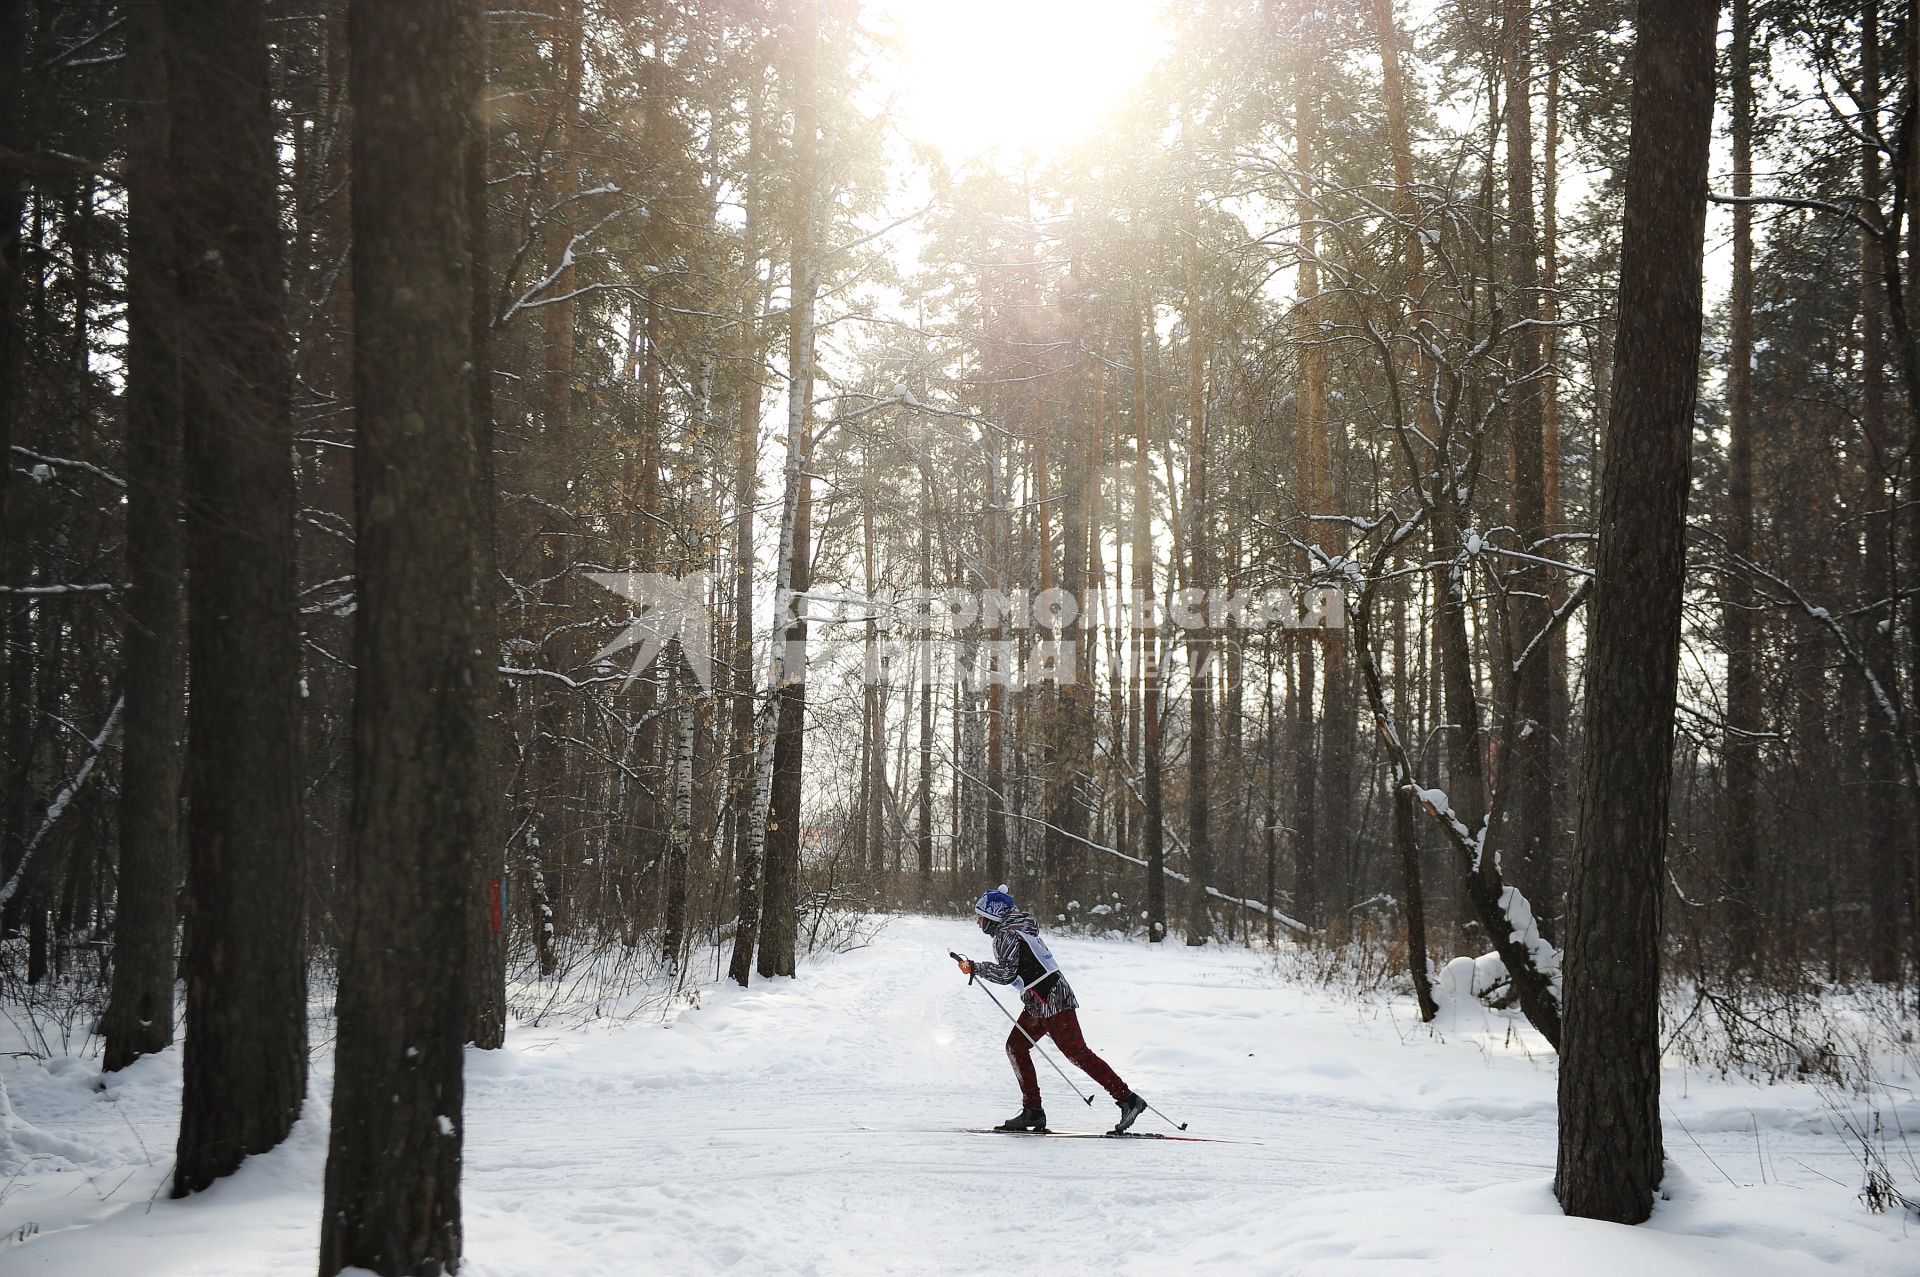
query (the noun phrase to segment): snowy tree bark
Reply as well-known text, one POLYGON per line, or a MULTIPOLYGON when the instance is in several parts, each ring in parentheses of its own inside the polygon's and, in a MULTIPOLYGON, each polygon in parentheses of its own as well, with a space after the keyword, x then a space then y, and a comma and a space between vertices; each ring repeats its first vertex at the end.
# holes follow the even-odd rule
POLYGON ((1593 605, 1589 618, 1585 749, 1565 963, 1564 1029, 1561 1050, 1556 1195, 1567 1214, 1631 1224, 1647 1219, 1662 1175, 1658 1017, 1660 930, 1684 561, 1684 524, 1701 329, 1701 271, 1718 4, 1710 0, 1641 0, 1633 60, 1632 132, 1626 174, 1614 395, 1606 439, 1593 605))

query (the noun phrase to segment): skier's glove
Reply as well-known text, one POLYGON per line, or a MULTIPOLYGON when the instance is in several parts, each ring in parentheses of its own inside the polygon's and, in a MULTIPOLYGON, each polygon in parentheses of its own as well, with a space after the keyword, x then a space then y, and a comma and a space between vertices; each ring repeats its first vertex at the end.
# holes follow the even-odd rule
POLYGON ((973 965, 969 959, 962 957, 957 959, 957 963, 960 971, 964 974, 971 976, 973 972, 973 965))

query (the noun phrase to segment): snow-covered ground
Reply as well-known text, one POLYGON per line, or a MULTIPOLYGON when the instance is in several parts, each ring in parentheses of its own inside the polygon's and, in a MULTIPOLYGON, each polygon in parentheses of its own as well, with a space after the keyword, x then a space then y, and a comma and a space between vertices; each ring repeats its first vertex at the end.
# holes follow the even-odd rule
MULTIPOLYGON (((1667 1076, 1668 1189, 1649 1226, 1628 1228, 1562 1218, 1552 1199, 1554 1057, 1503 1018, 1479 1015, 1436 1038, 1404 1006, 1364 1005, 1278 982, 1261 953, 1075 939, 1053 943, 1081 998, 1087 1040, 1146 1098, 1198 1134, 1235 1143, 1035 1139, 963 1133, 1012 1114, 1019 1102, 1001 1046, 1007 1023, 944 955, 988 948, 964 920, 894 919, 867 948, 807 963, 799 980, 710 988, 668 1021, 516 1029, 505 1051, 469 1054, 464 1195, 468 1265, 474 1277, 681 1274, 1183 1273, 1488 1272, 1796 1274, 1824 1267, 1885 1274, 1920 1272, 1920 1225, 1860 1205, 1861 1168, 1815 1088, 1667 1076)), ((0 1058, 0 1270, 8 1274, 310 1274, 314 1267, 332 1059, 317 1052, 308 1111, 288 1143, 192 1201, 164 1197, 180 1092, 177 1048, 99 1084, 96 1060, 0 1058)), ((1104 1130, 1114 1110, 1103 1094, 1089 1111, 1042 1065, 1049 1115, 1055 1129, 1104 1130)), ((1920 1140, 1920 1101, 1894 1091, 1872 1107, 1920 1140)))

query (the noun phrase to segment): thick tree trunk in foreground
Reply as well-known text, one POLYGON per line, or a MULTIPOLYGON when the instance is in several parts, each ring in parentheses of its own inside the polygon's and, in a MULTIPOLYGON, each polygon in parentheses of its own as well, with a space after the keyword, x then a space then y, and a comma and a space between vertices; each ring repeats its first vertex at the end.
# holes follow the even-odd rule
POLYGON ((264 12, 245 0, 178 0, 165 9, 173 121, 171 164, 181 273, 180 342, 189 568, 190 719, 186 974, 187 986, 183 1106, 173 1193, 195 1193, 282 1140, 301 1109, 307 1081, 304 876, 298 764, 299 658, 295 589, 294 490, 273 111, 264 12))
POLYGON ((394 1276, 452 1271, 462 1254, 459 1194, 471 857, 483 828, 483 697, 476 683, 477 587, 469 164, 479 76, 475 55, 478 12, 470 0, 423 0, 404 6, 357 0, 351 12, 353 211, 356 556, 354 781, 338 1008, 337 1064, 321 1230, 321 1277, 355 1266, 394 1276))
POLYGON ((1658 1019, 1659 946, 1684 557, 1684 523, 1701 326, 1701 270, 1717 10, 1709 0, 1642 0, 1637 21, 1631 139, 1626 178, 1614 395, 1605 445, 1594 598, 1589 616, 1587 731, 1566 953, 1556 1194, 1567 1214, 1626 1223, 1645 1221, 1662 1175, 1658 1019))
POLYGON ((129 590, 125 663, 126 715, 121 794, 121 842, 110 997, 102 1020, 103 1070, 112 1072, 171 1044, 174 1034, 175 941, 180 860, 181 753, 185 726, 185 541, 180 522, 181 434, 179 370, 170 329, 173 301, 171 231, 161 186, 167 143, 166 87, 161 16, 156 4, 140 4, 130 11, 129 53, 133 85, 147 99, 128 146, 127 497, 129 590))

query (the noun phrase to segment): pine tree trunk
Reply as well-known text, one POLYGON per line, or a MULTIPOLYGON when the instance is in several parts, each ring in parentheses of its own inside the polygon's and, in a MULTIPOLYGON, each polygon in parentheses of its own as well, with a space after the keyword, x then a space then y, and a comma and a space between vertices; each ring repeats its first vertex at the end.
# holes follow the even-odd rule
MULTIPOLYGON (((1874 680, 1892 697, 1896 697, 1894 638, 1899 583, 1895 577, 1895 521, 1889 512, 1896 507, 1897 488, 1892 481, 1898 466, 1887 427, 1884 370, 1887 354, 1882 248, 1877 236, 1863 234, 1860 241, 1861 365, 1860 422, 1866 439, 1869 482, 1864 503, 1865 574, 1863 598, 1885 601, 1869 613, 1876 622, 1867 627, 1863 645, 1874 680)), ((1906 911, 1904 841, 1899 819, 1898 744, 1883 715, 1873 712, 1866 718, 1864 853, 1867 859, 1871 907, 1868 948, 1869 972, 1876 982, 1888 983, 1900 978, 1900 931, 1906 911)), ((1877 119, 1880 99, 1879 12, 1877 0, 1864 0, 1861 19, 1860 103, 1863 114, 1877 119)), ((1860 150, 1862 194, 1878 208, 1884 187, 1878 145, 1868 144, 1860 150)))
POLYGON ((693 773, 695 742, 694 707, 695 686, 682 671, 684 657, 677 640, 662 653, 662 660, 670 662, 667 703, 671 707, 674 745, 670 767, 672 804, 666 853, 662 955, 671 970, 678 970, 687 935, 689 865, 692 833, 693 773))
POLYGON ((466 982, 473 852, 486 830, 486 699, 475 679, 481 608, 474 413, 471 134, 480 92, 479 11, 471 0, 424 0, 405 7, 359 0, 351 11, 351 91, 354 102, 352 218, 354 293, 356 672, 351 835, 344 880, 347 920, 340 958, 336 1066, 321 1235, 321 1277, 352 1267, 393 1275, 451 1272, 462 1255, 459 1187, 464 1127, 462 1063, 469 1014, 466 982))
POLYGON ((136 6, 129 14, 130 83, 149 96, 128 143, 127 500, 129 591, 125 651, 126 715, 121 786, 120 847, 111 993, 102 1021, 103 1071, 114 1071, 173 1042, 175 953, 180 857, 181 762, 185 722, 185 543, 180 523, 181 433, 179 369, 169 325, 174 303, 172 233, 159 181, 167 157, 165 53, 159 8, 151 4, 136 6))
MULTIPOLYGON (((577 651, 577 639, 547 623, 550 617, 564 614, 570 603, 572 504, 568 491, 572 474, 575 318, 573 300, 559 300, 541 310, 541 375, 537 386, 540 423, 535 466, 542 504, 538 505, 539 602, 529 634, 540 669, 566 671, 577 651)), ((566 830, 559 821, 568 808, 569 786, 563 742, 568 733, 569 691, 555 680, 537 679, 532 686, 535 726, 526 768, 531 807, 527 821, 532 912, 540 974, 548 977, 559 971, 558 936, 568 927, 568 884, 564 879, 566 830)), ((553 291, 563 295, 577 277, 564 258, 573 218, 565 203, 579 190, 579 125, 584 64, 584 9, 562 7, 553 41, 556 158, 544 196, 554 210, 544 251, 555 264, 553 291)))
MULTIPOLYGON (((27 256, 22 224, 27 205, 27 187, 19 170, 0 165, 0 581, 17 582, 23 579, 23 532, 26 522, 14 491, 12 448, 25 444, 20 426, 24 356, 21 318, 27 256)), ((28 766, 33 718, 30 705, 33 661, 27 623, 32 610, 24 598, 0 597, 0 660, 6 668, 0 682, 0 809, 0 881, 13 875, 24 839, 29 797, 28 766)), ((25 59, 32 11, 26 2, 0 3, 0 145, 23 153, 32 147, 27 111, 25 59)), ((11 930, 25 901, 18 897, 0 910, 0 930, 11 930)))
MULTIPOLYGON (((0 165, 0 462, 0 528, 0 537, 11 539, 12 446, 20 442, 14 425, 18 410, 21 336, 19 322, 24 265, 22 226, 26 190, 19 170, 0 165)), ((0 5, 0 145, 22 153, 32 149, 27 134, 25 58, 31 7, 20 0, 0 5)), ((3 708, 9 720, 20 708, 10 699, 3 708)), ((11 546, 0 558, 0 568, 11 567, 11 546)))
POLYGON ((1593 601, 1589 613, 1586 738, 1566 951, 1556 1194, 1567 1214, 1631 1224, 1647 1219, 1662 1174, 1658 1017, 1660 929, 1680 627, 1689 454, 1701 334, 1701 271, 1718 4, 1710 0, 1642 0, 1636 25, 1631 139, 1626 174, 1614 397, 1607 430, 1593 601))
POLYGON ((1158 943, 1166 938, 1164 823, 1161 768, 1161 680, 1154 586, 1154 547, 1151 522, 1154 501, 1151 471, 1150 408, 1146 389, 1145 342, 1153 338, 1149 314, 1136 296, 1132 338, 1132 410, 1135 438, 1133 557, 1133 602, 1129 610, 1135 634, 1135 662, 1141 685, 1142 814, 1140 822, 1142 859, 1146 862, 1145 898, 1149 941, 1158 943))
MULTIPOLYGON (((933 647, 931 636, 921 634, 917 645, 920 709, 918 740, 919 752, 916 802, 919 887, 917 903, 924 908, 931 904, 933 867, 933 816, 932 797, 933 735, 935 727, 933 647)), ((921 488, 921 523, 919 543, 919 576, 923 609, 930 609, 932 594, 932 497, 930 476, 923 472, 921 488)))
MULTIPOLYGON (((1298 655, 1300 687, 1296 771, 1296 904, 1309 928, 1325 923, 1335 864, 1335 846, 1347 833, 1341 810, 1344 800, 1330 773, 1322 783, 1322 748, 1315 744, 1314 702, 1316 642, 1325 657, 1326 692, 1321 739, 1331 774, 1337 727, 1333 714, 1337 635, 1317 632, 1309 638, 1303 631, 1298 655), (1331 799, 1332 810, 1321 811, 1331 799)), ((1301 331, 1296 441, 1302 514, 1328 514, 1331 503, 1331 460, 1326 361, 1313 327, 1319 311, 1318 209, 1310 190, 1303 189, 1298 202, 1300 260, 1296 312, 1301 331)), ((1313 89, 1303 82, 1296 103, 1296 166, 1304 176, 1314 173, 1319 127, 1319 105, 1313 89)), ((1305 535, 1314 543, 1322 539, 1321 527, 1313 524, 1305 535)), ((1301 566, 1308 573, 1315 567, 1310 556, 1303 554, 1301 566)))
POLYGON ((296 627, 294 515, 275 137, 265 14, 246 0, 178 0, 165 9, 181 292, 181 361, 189 583, 190 745, 186 947, 187 1017, 182 1115, 173 1185, 176 1197, 196 1192, 282 1140, 301 1109, 306 1083, 305 863, 299 789, 299 639, 296 627))
MULTIPOLYGON (((1373 0, 1373 18, 1383 71, 1383 92, 1395 173, 1396 211, 1405 222, 1403 247, 1410 329, 1417 329, 1422 321, 1428 286, 1424 261, 1425 249, 1413 187, 1414 174, 1406 88, 1399 55, 1400 40, 1391 0, 1373 0)), ((1432 1019, 1432 998, 1427 960, 1425 885, 1412 799, 1402 783, 1393 794, 1393 821, 1407 911, 1409 968, 1424 1019, 1432 1019)), ((1405 611, 1401 595, 1396 594, 1394 624, 1396 695, 1394 709, 1399 718, 1398 729, 1404 732, 1414 716, 1405 693, 1406 675, 1405 611)), ((1417 422, 1430 440, 1440 437, 1432 398, 1422 391, 1426 378, 1426 356, 1420 353, 1413 362, 1417 422)), ((1422 475, 1409 473, 1410 482, 1420 483, 1422 475)))
MULTIPOLYGON (((1551 729, 1551 680, 1544 649, 1511 674, 1512 696, 1508 711, 1522 723, 1512 735, 1511 757, 1501 759, 1503 800, 1500 843, 1515 884, 1528 899, 1543 936, 1551 940, 1556 906, 1552 858, 1554 744, 1551 729)), ((1515 322, 1538 319, 1540 287, 1533 201, 1531 0, 1504 0, 1507 49, 1507 147, 1509 288, 1508 313, 1515 322)), ((1508 418, 1512 443, 1512 520, 1523 552, 1538 555, 1546 530, 1540 328, 1530 324, 1515 331, 1510 352, 1511 377, 1508 418)), ((1512 653, 1525 652, 1534 637, 1546 631, 1553 613, 1548 594, 1551 585, 1537 565, 1528 565, 1509 576, 1513 593, 1509 614, 1512 653)))
POLYGON ((756 837, 754 800, 758 773, 753 645, 754 508, 757 502, 758 434, 763 395, 761 381, 762 342, 755 322, 764 294, 758 267, 759 190, 757 152, 761 143, 759 110, 754 110, 749 123, 749 152, 746 158, 739 351, 742 377, 735 420, 733 505, 735 514, 733 677, 729 734, 732 753, 730 776, 736 885, 735 939, 730 976, 744 986, 749 978, 750 959, 756 942, 762 874, 762 842, 756 837))
MULTIPOLYGON (((1545 370, 1541 391, 1542 423, 1542 454, 1546 531, 1555 537, 1569 532, 1564 509, 1558 362, 1561 341, 1559 333, 1558 175, 1560 50, 1556 36, 1554 11, 1549 8, 1547 52, 1550 62, 1545 80, 1541 214, 1542 286, 1540 315, 1543 322, 1541 356, 1545 370)), ((1570 685, 1566 631, 1563 626, 1554 632, 1546 651, 1550 696, 1549 732, 1556 749, 1569 753, 1570 685)), ((1557 762, 1553 768, 1554 826, 1549 832, 1549 853, 1555 865, 1564 865, 1569 787, 1567 767, 1557 762)), ((1564 597, 1564 586, 1551 591, 1556 606, 1564 597)))
MULTIPOLYGON (((765 851, 765 885, 756 968, 762 978, 795 974, 801 860, 804 850, 802 819, 804 751, 807 691, 806 674, 809 626, 805 601, 799 601, 783 634, 786 655, 782 682, 775 697, 777 709, 765 851)), ((803 595, 810 587, 811 513, 812 503, 811 480, 804 472, 791 476, 798 486, 789 577, 792 596, 803 595)), ((802 399, 810 398, 811 376, 796 377, 802 399)), ((811 355, 800 357, 803 367, 811 355)))
MULTIPOLYGON (((477 800, 482 806, 472 853, 467 945, 468 1042, 484 1050, 503 1047, 506 1022, 507 842, 508 734, 501 668, 497 479, 494 458, 493 282, 488 249, 488 190, 490 130, 485 110, 476 110, 467 137, 467 226, 471 248, 470 324, 472 351, 470 422, 473 430, 476 536, 474 548, 475 604, 475 690, 482 721, 482 762, 477 800)), ((473 32, 475 66, 481 69, 475 93, 484 96, 489 59, 486 23, 481 21, 473 32)))
MULTIPOLYGON (((1753 734, 1760 729, 1761 696, 1754 645, 1755 592, 1741 572, 1728 572, 1723 583, 1723 631, 1727 665, 1727 728, 1723 744, 1727 781, 1725 829, 1730 958, 1737 967, 1750 964, 1755 956, 1760 919, 1755 895, 1758 753, 1753 734)), ((1728 461, 1728 548, 1736 557, 1751 559, 1754 547, 1753 457, 1753 208, 1739 203, 1733 210, 1727 398, 1729 438, 1728 461)), ((1751 0, 1733 0, 1731 63, 1732 92, 1733 196, 1739 198, 1751 195, 1753 113, 1751 0)))
POLYGON ((800 845, 800 751, 804 722, 807 629, 804 604, 795 597, 806 591, 809 560, 810 481, 806 472, 817 284, 813 237, 816 191, 817 107, 813 90, 819 38, 819 10, 809 5, 793 17, 797 33, 794 82, 794 171, 798 179, 791 196, 790 266, 791 278, 788 333, 787 457, 780 541, 776 556, 776 587, 768 685, 756 752, 756 776, 747 861, 761 866, 762 886, 757 930, 743 915, 732 955, 731 978, 745 987, 750 962, 763 977, 793 973, 800 845))
MULTIPOLYGON (((1210 758, 1212 723, 1212 637, 1209 618, 1203 618, 1187 634, 1190 669, 1190 721, 1188 807, 1189 878, 1185 901, 1186 942, 1190 947, 1205 944, 1211 937, 1207 892, 1214 870, 1210 828, 1210 758)), ((1211 583, 1206 418, 1207 399, 1205 329, 1201 318, 1198 247, 1189 251, 1186 306, 1188 358, 1188 517, 1191 572, 1189 590, 1203 595, 1211 583)))
MULTIPOLYGON (((982 676, 987 680, 985 834, 987 876, 996 887, 1009 882, 1006 778, 1006 754, 1008 705, 1004 623, 991 628, 982 676)), ((985 515, 985 565, 990 589, 1005 590, 1009 517, 1003 458, 990 439, 989 493, 985 515)))

